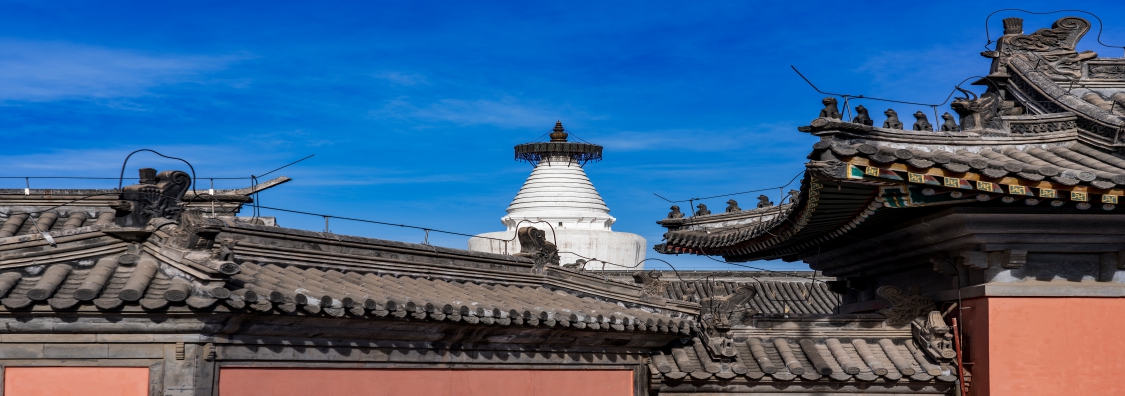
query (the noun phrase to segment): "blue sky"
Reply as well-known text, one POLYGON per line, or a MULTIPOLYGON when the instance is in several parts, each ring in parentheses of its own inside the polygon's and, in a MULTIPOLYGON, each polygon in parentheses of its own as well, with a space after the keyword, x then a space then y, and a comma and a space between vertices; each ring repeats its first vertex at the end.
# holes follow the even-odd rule
MULTIPOLYGON (((816 116, 821 98, 788 67, 794 64, 824 90, 923 102, 940 102, 963 78, 986 73, 984 18, 995 9, 1016 6, 1035 11, 1055 10, 1058 2, 891 2, 880 4, 845 2, 493 2, 3 2, 0 17, 0 127, 4 138, 0 176, 115 176, 125 154, 142 147, 191 160, 201 178, 255 175, 313 153, 313 158, 280 172, 296 180, 261 195, 263 205, 475 233, 501 230, 499 219, 532 167, 512 160, 512 146, 541 136, 559 119, 576 136, 605 146, 605 160, 586 169, 618 220, 614 230, 639 233, 655 245, 664 231, 653 222, 666 215, 668 204, 652 193, 675 199, 714 195, 781 185, 799 172, 814 139, 795 130, 816 116)), ((1103 42, 1125 45, 1125 3, 1105 2, 1082 5, 1106 21, 1103 42)), ((336 221, 332 231, 420 243, 423 232, 336 221)), ((289 227, 323 230, 323 219, 262 210, 289 227)), ((32 187, 116 187, 114 181, 32 180, 32 187)), ((698 257, 660 256, 681 268, 727 268, 719 263, 698 257)), ((130 167, 178 168, 183 166, 150 156, 136 156, 130 167)), ((1026 16, 1025 31, 1046 27, 1063 15, 1026 16)), ((1115 58, 1122 50, 1096 46, 1092 31, 1080 46, 1115 58)), ((466 238, 434 234, 430 243, 463 248, 466 238)), ((757 263, 772 269, 808 268, 800 263, 757 263)), ((244 187, 248 180, 215 180, 218 188, 244 187)), ((877 123, 888 104, 867 102, 877 123)), ((1000 34, 1004 13, 994 18, 989 29, 994 38, 1000 34)), ((23 187, 23 180, 0 179, 0 187, 23 187)), ((900 115, 921 109, 895 104, 900 115)), ((755 194, 738 198, 747 208, 755 194)), ((721 209, 725 198, 706 203, 721 209)))

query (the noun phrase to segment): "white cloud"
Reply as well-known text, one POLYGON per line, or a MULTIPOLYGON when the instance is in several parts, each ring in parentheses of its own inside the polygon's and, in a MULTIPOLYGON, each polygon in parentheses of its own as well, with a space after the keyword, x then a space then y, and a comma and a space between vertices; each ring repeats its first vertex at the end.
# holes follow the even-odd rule
POLYGON ((386 71, 374 74, 373 77, 377 79, 384 80, 394 85, 407 86, 424 85, 429 83, 426 77, 420 74, 404 72, 386 71))
POLYGON ((310 131, 302 129, 294 129, 290 130, 273 130, 263 133, 256 133, 239 136, 236 140, 245 141, 251 141, 260 146, 267 147, 272 150, 285 149, 310 149, 347 143, 351 139, 334 136, 329 136, 318 131, 310 131))
POLYGON ((576 118, 593 119, 604 118, 591 116, 575 110, 570 106, 551 106, 525 102, 512 97, 505 97, 498 100, 477 99, 479 100, 443 99, 421 106, 415 104, 404 96, 387 102, 381 109, 371 111, 369 115, 376 118, 389 118, 410 119, 426 122, 448 122, 463 126, 470 125, 492 125, 507 128, 542 128, 557 119, 572 117, 576 118))
POLYGON ((142 96, 155 86, 188 81, 204 72, 221 69, 241 57, 227 56, 173 55, 149 54, 139 52, 63 42, 35 41, 5 39, 0 41, 0 100, 11 101, 48 101, 62 99, 103 99, 142 96))

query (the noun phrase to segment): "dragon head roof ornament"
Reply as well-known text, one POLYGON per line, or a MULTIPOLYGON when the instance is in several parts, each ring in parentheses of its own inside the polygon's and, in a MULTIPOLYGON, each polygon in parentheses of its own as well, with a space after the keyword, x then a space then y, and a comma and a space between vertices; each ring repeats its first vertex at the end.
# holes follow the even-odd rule
POLYGON ((1076 17, 1064 17, 1053 23, 1051 28, 1040 29, 1029 35, 1022 34, 1022 18, 1008 18, 1004 20, 1005 33, 997 42, 996 50, 982 52, 982 56, 995 59, 990 72, 994 75, 1003 75, 1010 59, 1018 55, 1031 55, 1038 71, 1063 79, 1077 79, 1082 76, 1081 62, 1098 57, 1093 51, 1076 52, 1076 43, 1091 29, 1090 21, 1076 17))

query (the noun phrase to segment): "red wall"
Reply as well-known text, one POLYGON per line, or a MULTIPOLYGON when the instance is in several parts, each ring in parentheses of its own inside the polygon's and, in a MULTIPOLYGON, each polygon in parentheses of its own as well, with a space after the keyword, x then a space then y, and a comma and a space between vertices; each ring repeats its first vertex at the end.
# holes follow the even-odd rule
POLYGON ((219 396, 228 396, 435 396, 569 396, 574 395, 633 396, 633 370, 461 370, 423 369, 332 369, 223 367, 219 374, 219 396))
POLYGON ((71 395, 94 396, 148 396, 149 367, 4 367, 4 396, 48 396, 71 395))
POLYGON ((1125 298, 1043 297, 984 297, 964 301, 963 319, 970 344, 973 375, 972 395, 1125 395, 1125 377, 1119 374, 1125 364, 1125 298))

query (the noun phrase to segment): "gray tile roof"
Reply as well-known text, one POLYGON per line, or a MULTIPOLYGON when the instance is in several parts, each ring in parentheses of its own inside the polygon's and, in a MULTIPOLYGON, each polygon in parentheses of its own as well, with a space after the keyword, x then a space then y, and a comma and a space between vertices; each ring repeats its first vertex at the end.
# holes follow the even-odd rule
POLYGON ((746 305, 757 313, 774 314, 792 313, 797 314, 832 314, 841 300, 839 295, 830 291, 824 282, 814 282, 810 280, 774 280, 770 279, 754 280, 747 279, 740 281, 719 281, 711 282, 702 280, 686 281, 669 281, 665 296, 670 299, 697 301, 716 295, 720 296, 730 294, 738 284, 750 284, 760 291, 746 305))
POLYGON ((60 312, 90 305, 105 311, 140 307, 146 310, 188 309, 205 311, 218 309, 256 312, 264 314, 293 314, 366 319, 378 318, 444 321, 497 326, 541 326, 591 331, 650 332, 669 334, 688 334, 695 323, 688 319, 675 317, 543 287, 481 282, 459 282, 454 280, 363 272, 242 262, 240 272, 224 281, 200 282, 160 262, 147 254, 118 253, 99 257, 76 257, 71 261, 46 265, 33 265, 3 270, 0 274, 0 302, 7 311, 29 310, 41 305, 60 312))
POLYGON ((860 381, 864 382, 911 381, 924 382, 937 381, 949 383, 956 381, 956 368, 930 360, 909 337, 877 338, 870 339, 849 337, 826 338, 756 337, 736 337, 734 341, 737 355, 732 358, 712 359, 698 338, 655 354, 652 361, 654 375, 666 383, 689 382, 698 383, 731 381, 736 379, 784 381, 860 381))
POLYGON ((953 150, 896 148, 893 144, 873 141, 855 144, 836 141, 821 141, 814 145, 813 156, 827 150, 840 157, 863 158, 878 166, 902 164, 917 172, 932 168, 937 168, 958 173, 973 172, 992 179, 1010 177, 1035 182, 1047 180, 1069 186, 1086 185, 1101 189, 1108 189, 1125 185, 1125 159, 1101 151, 1079 143, 1039 147, 1034 145, 1020 146, 999 145, 988 147, 965 147, 953 150))

